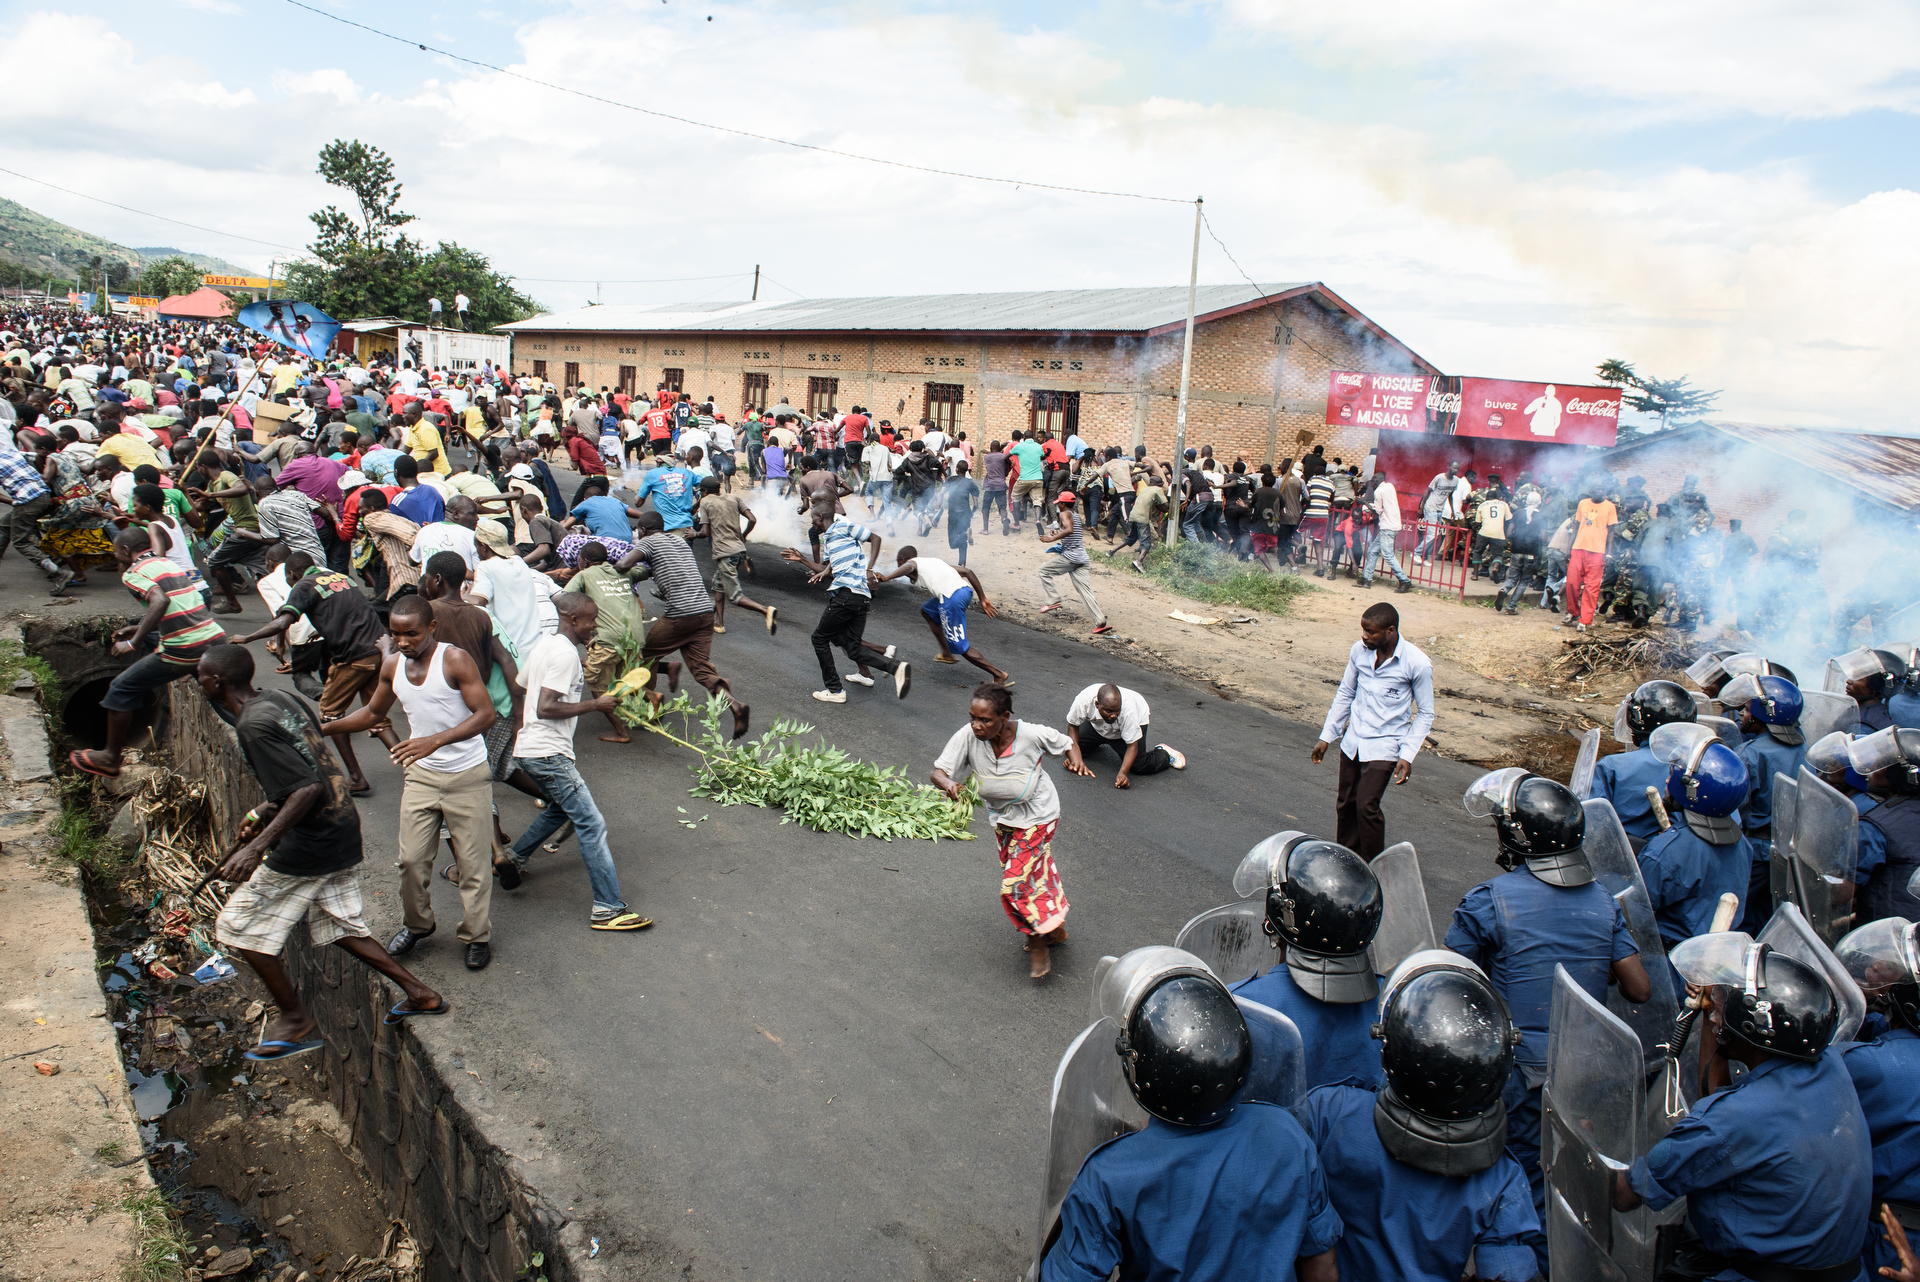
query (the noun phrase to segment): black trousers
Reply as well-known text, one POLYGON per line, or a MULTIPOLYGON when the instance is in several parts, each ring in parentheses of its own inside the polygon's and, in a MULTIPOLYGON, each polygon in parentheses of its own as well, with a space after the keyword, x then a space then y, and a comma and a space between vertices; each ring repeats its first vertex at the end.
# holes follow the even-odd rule
MULTIPOLYGON (((1171 758, 1164 747, 1147 747, 1145 740, 1148 726, 1141 726, 1142 737, 1133 767, 1128 772, 1130 776, 1143 776, 1159 773, 1170 768, 1171 758)), ((1117 760, 1124 762, 1127 744, 1116 738, 1108 738, 1094 734, 1085 727, 1079 727, 1078 734, 1083 760, 1090 760, 1097 751, 1103 748, 1113 752, 1117 760)))
POLYGON ((900 661, 864 646, 863 635, 872 599, 845 587, 830 591, 827 605, 811 637, 826 689, 833 692, 841 692, 844 688, 831 649, 837 645, 856 663, 878 668, 890 674, 898 668, 900 661))
POLYGON ((1336 807, 1337 841, 1369 861, 1385 848, 1385 825, 1381 800, 1398 762, 1391 760, 1362 762, 1341 753, 1336 807))

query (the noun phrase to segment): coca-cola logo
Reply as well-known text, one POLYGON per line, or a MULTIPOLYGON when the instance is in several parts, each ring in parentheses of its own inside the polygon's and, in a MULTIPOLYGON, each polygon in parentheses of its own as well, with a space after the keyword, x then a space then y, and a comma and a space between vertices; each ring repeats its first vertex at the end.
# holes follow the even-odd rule
POLYGON ((1504 417, 1502 413, 1498 411, 1494 411, 1488 414, 1486 421, 1488 427, 1495 430, 1502 428, 1504 424, 1504 417))
POLYGON ((1335 378, 1335 385, 1359 387, 1363 381, 1363 375, 1356 373, 1336 373, 1335 378))
POLYGON ((1429 392, 1426 403, 1430 412, 1442 414, 1459 414, 1462 404, 1462 397, 1460 392, 1443 392, 1435 390, 1429 392))
POLYGON ((1621 402, 1614 400, 1583 401, 1575 399, 1567 402, 1565 412, 1571 415, 1576 415, 1617 419, 1621 402))

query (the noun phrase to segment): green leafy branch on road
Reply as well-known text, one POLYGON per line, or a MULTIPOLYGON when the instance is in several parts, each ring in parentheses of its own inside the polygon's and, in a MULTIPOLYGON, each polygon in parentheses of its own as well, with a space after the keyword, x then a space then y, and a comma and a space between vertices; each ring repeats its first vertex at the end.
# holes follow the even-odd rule
POLYGON ((756 738, 737 743, 729 741, 722 724, 730 721, 730 704, 717 694, 699 706, 684 692, 656 705, 645 688, 647 669, 635 668, 610 690, 620 701, 616 711, 623 721, 671 740, 699 755, 692 794, 724 804, 781 808, 783 823, 796 822, 817 831, 883 839, 972 840, 971 824, 978 793, 970 779, 957 802, 935 788, 912 781, 902 767, 876 765, 823 742, 799 742, 813 727, 784 717, 756 738), (675 713, 700 724, 701 730, 693 740, 675 733, 662 722, 675 713))
POLYGON ((1257 608, 1280 616, 1289 613, 1295 598, 1315 590, 1301 575, 1290 573, 1275 574, 1222 551, 1184 540, 1175 546, 1158 546, 1145 560, 1146 575, 1176 594, 1213 605, 1257 608))

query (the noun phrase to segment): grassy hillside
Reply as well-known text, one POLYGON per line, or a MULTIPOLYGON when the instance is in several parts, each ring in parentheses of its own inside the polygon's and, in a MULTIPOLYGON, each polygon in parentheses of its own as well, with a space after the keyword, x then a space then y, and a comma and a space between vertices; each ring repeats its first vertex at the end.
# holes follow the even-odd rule
POLYGON ((0 257, 45 272, 73 274, 87 267, 96 254, 106 261, 118 261, 136 269, 146 262, 177 255, 188 258, 210 274, 251 275, 257 274, 212 255, 191 253, 168 247, 130 248, 52 220, 13 201, 0 199, 0 257))

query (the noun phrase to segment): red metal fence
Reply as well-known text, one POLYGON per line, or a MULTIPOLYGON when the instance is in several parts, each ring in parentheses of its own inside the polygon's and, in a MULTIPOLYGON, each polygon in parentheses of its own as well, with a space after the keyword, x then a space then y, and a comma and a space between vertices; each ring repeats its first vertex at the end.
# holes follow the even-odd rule
POLYGON ((1454 593, 1463 601, 1468 577, 1467 563, 1472 541, 1472 531, 1454 523, 1419 520, 1404 525, 1395 543, 1395 555, 1402 568, 1417 585, 1423 588, 1454 593))

